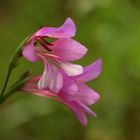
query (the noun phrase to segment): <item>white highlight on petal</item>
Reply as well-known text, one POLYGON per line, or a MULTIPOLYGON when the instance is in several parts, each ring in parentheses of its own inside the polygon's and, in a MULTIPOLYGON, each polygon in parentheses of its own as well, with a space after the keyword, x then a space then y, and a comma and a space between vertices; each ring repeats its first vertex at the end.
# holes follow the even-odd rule
POLYGON ((48 65, 47 64, 43 74, 38 83, 38 88, 41 89, 48 88, 52 91, 56 93, 58 93, 62 87, 63 85, 63 77, 62 75, 58 70, 56 66, 49 64, 48 65))
POLYGON ((68 76, 75 76, 83 73, 83 67, 79 65, 75 64, 67 63, 61 63, 61 67, 65 72, 68 76))
POLYGON ((44 72, 38 83, 38 88, 41 89, 47 88, 51 82, 51 76, 49 71, 44 70, 44 72))
POLYGON ((53 92, 58 93, 62 87, 63 85, 63 77, 61 73, 60 72, 55 75, 53 76, 55 76, 51 81, 49 86, 50 90, 55 91, 53 92))

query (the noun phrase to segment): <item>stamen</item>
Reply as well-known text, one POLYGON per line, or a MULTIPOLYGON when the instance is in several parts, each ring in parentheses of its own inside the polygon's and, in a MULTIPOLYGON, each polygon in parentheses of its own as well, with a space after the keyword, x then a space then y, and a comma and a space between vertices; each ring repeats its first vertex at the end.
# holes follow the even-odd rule
POLYGON ((47 45, 52 46, 52 44, 44 39, 45 38, 41 38, 47 45))
POLYGON ((42 46, 43 47, 48 51, 51 52, 52 50, 47 46, 50 45, 48 46, 53 45, 45 40, 45 39, 38 37, 37 40, 42 46))

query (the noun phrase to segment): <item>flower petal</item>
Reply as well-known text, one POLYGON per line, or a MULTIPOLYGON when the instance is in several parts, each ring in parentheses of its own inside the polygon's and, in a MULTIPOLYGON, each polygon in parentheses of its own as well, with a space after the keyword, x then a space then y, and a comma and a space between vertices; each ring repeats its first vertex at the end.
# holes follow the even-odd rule
POLYGON ((24 48, 22 52, 22 55, 28 60, 32 62, 34 62, 38 60, 39 59, 36 53, 36 51, 34 47, 34 45, 31 41, 31 43, 28 43, 24 48))
POLYGON ((63 25, 57 28, 49 27, 44 27, 40 29, 40 30, 35 33, 36 36, 44 36, 56 38, 69 38, 74 36, 76 31, 76 27, 72 19, 71 18, 67 18, 63 25))
POLYGON ((87 118, 85 113, 83 109, 82 111, 82 108, 76 104, 74 104, 70 106, 74 109, 72 109, 75 114, 82 125, 86 126, 87 124, 87 118))
POLYGON ((90 115, 94 117, 96 117, 97 116, 95 112, 94 112, 87 106, 81 102, 77 102, 77 104, 79 104, 85 112, 86 112, 90 115))
POLYGON ((38 88, 40 89, 44 89, 48 87, 49 87, 49 86, 51 82, 52 76, 50 72, 50 69, 46 67, 48 66, 45 66, 45 69, 42 76, 41 77, 38 83, 38 88))
POLYGON ((77 100, 78 100, 84 104, 86 105, 90 105, 95 103, 95 101, 96 103, 98 99, 99 101, 100 95, 93 90, 94 89, 89 88, 86 84, 82 83, 80 83, 78 84, 79 90, 79 92, 75 95, 77 96, 77 100))
POLYGON ((83 67, 79 65, 75 64, 67 63, 63 63, 62 61, 61 66, 61 67, 65 72, 68 76, 75 76, 83 73, 83 67))
POLYGON ((72 80, 70 79, 72 78, 68 77, 64 72, 63 74, 63 82, 64 80, 63 86, 58 94, 58 96, 59 96, 64 99, 71 101, 75 99, 75 92, 76 94, 79 90, 79 89, 76 83, 72 80))
POLYGON ((87 124, 87 119, 84 109, 83 111, 83 107, 80 107, 82 106, 78 104, 74 101, 68 101, 64 99, 62 99, 58 101, 62 103, 65 105, 69 108, 71 109, 78 119, 82 125, 86 126, 87 124))
POLYGON ((63 77, 61 73, 59 71, 58 74, 57 72, 55 76, 54 74, 54 77, 51 82, 50 85, 49 89, 50 87, 50 91, 51 90, 55 92, 56 93, 58 93, 62 87, 63 85, 63 77))
POLYGON ((66 38, 64 39, 59 39, 54 42, 52 48, 51 46, 52 52, 52 54, 56 55, 57 56, 58 56, 66 61, 72 61, 77 60, 81 58, 86 54, 87 50, 88 49, 83 46, 83 45, 76 41, 72 39, 68 38, 66 40, 66 38))
POLYGON ((98 77, 100 74, 102 70, 102 60, 100 59, 96 60, 95 62, 88 66, 84 68, 84 70, 83 74, 80 75, 73 78, 77 79, 77 82, 83 82, 81 81, 86 82, 87 82, 98 77))
POLYGON ((54 65, 48 64, 45 65, 45 69, 43 73, 43 74, 38 83, 38 88, 41 89, 49 88, 50 90, 56 93, 58 93, 61 88, 62 88, 63 84, 63 77, 61 73, 60 72, 59 73, 57 69, 54 65))

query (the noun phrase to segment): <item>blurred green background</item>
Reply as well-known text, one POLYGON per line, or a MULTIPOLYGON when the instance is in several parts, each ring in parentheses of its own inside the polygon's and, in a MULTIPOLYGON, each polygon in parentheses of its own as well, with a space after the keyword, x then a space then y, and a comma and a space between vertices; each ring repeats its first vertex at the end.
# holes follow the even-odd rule
MULTIPOLYGON (((13 96, 4 104, 0 106, 0 140, 80 140, 140 140, 140 58, 140 0, 0 0, 0 86, 1 88, 6 74, 8 60, 22 40, 28 35, 36 31, 41 25, 52 26, 60 26, 68 16, 73 18, 77 26, 77 34, 74 38, 84 44, 89 49, 88 53, 79 63, 85 66, 91 63, 95 60, 100 57, 103 59, 103 72, 99 78, 88 84, 101 94, 101 100, 91 107, 97 114, 98 118, 92 118, 88 116, 88 123, 87 127, 83 127, 69 110, 60 104, 48 99, 29 94, 22 93, 18 93, 13 96)), ((32 64, 23 59, 22 59, 19 66, 13 74, 10 82, 14 81, 18 76, 27 69, 30 69, 33 73, 34 76, 43 70, 43 66, 39 64, 32 64)))

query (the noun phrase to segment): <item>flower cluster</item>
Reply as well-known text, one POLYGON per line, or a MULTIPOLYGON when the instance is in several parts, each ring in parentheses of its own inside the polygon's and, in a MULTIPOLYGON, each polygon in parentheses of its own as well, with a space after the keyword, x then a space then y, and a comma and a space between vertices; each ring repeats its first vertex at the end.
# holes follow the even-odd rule
POLYGON ((74 61, 80 59, 87 53, 87 48, 72 38, 76 32, 76 27, 74 23, 71 18, 67 18, 63 25, 57 28, 51 27, 43 27, 41 28, 29 38, 21 54, 28 60, 32 62, 41 61, 44 65, 44 70, 43 74, 38 76, 34 77, 28 81, 26 83, 22 89, 23 91, 32 93, 38 95, 42 96, 46 96, 59 102, 67 106, 72 110, 83 125, 87 125, 86 113, 87 113, 93 116, 97 115, 87 106, 94 104, 100 97, 98 93, 97 93, 86 85, 87 82, 97 77, 101 73, 102 65, 102 60, 100 59, 96 60, 95 62, 90 65, 86 67, 82 67, 81 65, 71 63, 74 61), (46 40, 49 38, 54 38, 56 41, 50 43, 46 40))

